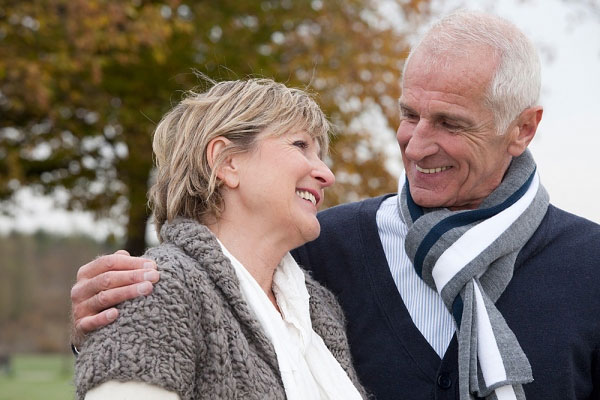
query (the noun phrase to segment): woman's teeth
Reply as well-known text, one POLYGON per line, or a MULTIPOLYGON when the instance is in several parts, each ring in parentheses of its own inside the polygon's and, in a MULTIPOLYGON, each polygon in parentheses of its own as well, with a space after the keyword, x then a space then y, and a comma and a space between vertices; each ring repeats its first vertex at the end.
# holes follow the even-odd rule
POLYGON ((307 191, 301 190, 296 190, 296 194, 303 199, 312 202, 312 204, 316 206, 316 200, 315 196, 311 193, 307 191))

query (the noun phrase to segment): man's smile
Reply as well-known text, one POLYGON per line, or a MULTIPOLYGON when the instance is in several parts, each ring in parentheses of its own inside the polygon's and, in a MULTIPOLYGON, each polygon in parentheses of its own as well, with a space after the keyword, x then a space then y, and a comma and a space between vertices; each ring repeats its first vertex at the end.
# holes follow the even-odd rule
POLYGON ((431 168, 423 168, 416 165, 416 169, 417 171, 422 173, 429 174, 438 173, 446 170, 452 168, 451 166, 446 166, 431 168))

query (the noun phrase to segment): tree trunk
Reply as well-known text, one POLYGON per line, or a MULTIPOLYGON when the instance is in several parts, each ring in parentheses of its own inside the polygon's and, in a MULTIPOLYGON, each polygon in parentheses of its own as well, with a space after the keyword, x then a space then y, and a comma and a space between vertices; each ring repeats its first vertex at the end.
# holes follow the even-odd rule
POLYGON ((149 176, 151 168, 151 160, 147 160, 139 156, 131 155, 127 163, 130 167, 126 173, 126 183, 128 187, 128 194, 129 206, 125 249, 133 256, 140 256, 146 251, 146 226, 149 215, 149 210, 147 206, 147 195, 149 176))
POLYGON ((146 230, 146 225, 148 217, 147 213, 145 211, 145 201, 143 204, 143 213, 141 213, 138 205, 135 210, 132 205, 129 215, 129 219, 127 225, 127 237, 125 245, 125 249, 133 256, 140 256, 145 252, 146 246, 146 240, 145 236, 146 230))

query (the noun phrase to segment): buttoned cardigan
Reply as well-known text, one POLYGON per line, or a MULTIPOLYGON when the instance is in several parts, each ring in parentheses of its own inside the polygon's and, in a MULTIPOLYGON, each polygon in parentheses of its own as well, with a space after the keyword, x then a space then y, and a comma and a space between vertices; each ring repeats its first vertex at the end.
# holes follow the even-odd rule
MULTIPOLYGON (((458 399, 458 372, 456 335, 452 340, 443 358, 439 357, 414 324, 393 280, 378 233, 376 214, 382 201, 391 195, 330 208, 318 214, 322 232, 317 240, 308 243, 293 253, 301 265, 311 270, 314 277, 326 286, 337 296, 346 316, 348 337, 354 362, 359 378, 369 392, 381 400, 404 399, 411 400, 458 399)), ((532 366, 534 382, 523 386, 528 400, 600 400, 600 225, 561 210, 551 205, 539 227, 518 255, 512 280, 496 304, 520 343, 532 366)))

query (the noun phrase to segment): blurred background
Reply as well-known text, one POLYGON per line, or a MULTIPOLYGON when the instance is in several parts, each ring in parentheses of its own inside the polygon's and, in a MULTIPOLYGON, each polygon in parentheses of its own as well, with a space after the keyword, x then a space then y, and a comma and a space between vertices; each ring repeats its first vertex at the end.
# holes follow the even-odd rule
POLYGON ((544 120, 531 147, 554 204, 600 223, 600 182, 594 173, 600 144, 598 102, 600 87, 600 2, 596 0, 478 0, 222 0, 218 1, 74 0, 0 0, 0 399, 72 399, 72 357, 69 352, 69 292, 79 267, 99 255, 124 247, 137 256, 156 241, 146 205, 146 192, 152 181, 151 132, 163 114, 181 99, 186 90, 208 86, 196 72, 217 80, 262 76, 311 91, 337 128, 328 162, 337 176, 337 184, 327 192, 327 206, 395 191, 402 168, 394 134, 398 121, 399 78, 409 46, 432 21, 459 7, 482 9, 510 19, 533 39, 542 56, 544 120))

